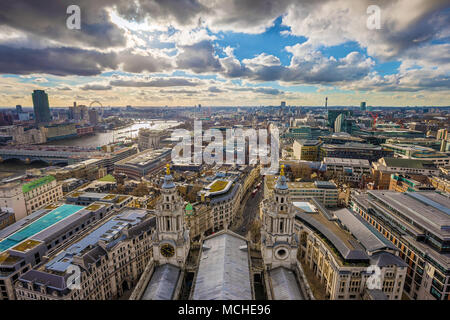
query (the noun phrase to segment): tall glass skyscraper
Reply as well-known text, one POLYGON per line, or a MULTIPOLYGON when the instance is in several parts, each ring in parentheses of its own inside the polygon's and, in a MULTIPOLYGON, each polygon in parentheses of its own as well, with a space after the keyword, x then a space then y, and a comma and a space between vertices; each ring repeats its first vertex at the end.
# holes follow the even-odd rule
POLYGON ((33 103, 33 107, 35 116, 35 119, 36 123, 43 123, 50 122, 52 119, 49 107, 48 95, 46 94, 44 90, 34 90, 32 94, 33 103))

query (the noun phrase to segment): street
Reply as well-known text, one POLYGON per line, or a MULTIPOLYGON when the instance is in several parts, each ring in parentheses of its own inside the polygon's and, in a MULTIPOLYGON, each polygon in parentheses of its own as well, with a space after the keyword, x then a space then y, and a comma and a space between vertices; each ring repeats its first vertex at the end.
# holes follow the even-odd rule
MULTIPOLYGON (((257 192, 253 198, 252 193, 254 187, 257 183, 247 192, 247 193, 244 197, 243 204, 245 203, 236 218, 231 228, 234 232, 245 237, 252 223, 259 213, 259 205, 262 199, 263 195, 263 188, 262 184, 260 188, 257 192)), ((262 179, 257 181, 261 181, 262 179)))

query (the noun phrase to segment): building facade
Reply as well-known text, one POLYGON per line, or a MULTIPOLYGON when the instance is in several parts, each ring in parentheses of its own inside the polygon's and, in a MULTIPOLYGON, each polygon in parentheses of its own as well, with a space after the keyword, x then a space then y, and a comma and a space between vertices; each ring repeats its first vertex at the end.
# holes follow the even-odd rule
POLYGON ((404 289, 405 294, 411 299, 428 300, 450 300, 450 260, 448 256, 450 248, 450 236, 449 232, 450 220, 450 199, 433 191, 417 192, 369 191, 365 193, 353 192, 350 204, 354 211, 382 234, 384 238, 393 243, 400 251, 399 256, 405 261, 408 266, 404 289))
POLYGON ((47 92, 46 94, 44 90, 34 90, 32 94, 33 106, 33 108, 35 116, 35 120, 37 124, 42 123, 47 123, 51 121, 52 119, 50 111, 48 97, 47 92))
POLYGON ((294 158, 298 160, 315 161, 319 160, 318 159, 319 153, 319 148, 322 143, 321 141, 317 140, 295 140, 293 144, 293 150, 294 158))
POLYGON ((304 203, 298 207, 296 217, 296 231, 300 240, 299 252, 298 256, 303 266, 314 279, 310 280, 319 282, 322 289, 322 299, 339 300, 363 300, 368 290, 379 290, 381 295, 380 299, 391 300, 401 300, 407 266, 397 255, 395 247, 388 242, 380 240, 381 236, 372 230, 366 225, 353 213, 346 208, 331 212, 320 206, 315 200, 304 203))
POLYGON ((24 196, 27 214, 29 214, 45 206, 53 203, 57 201, 63 197, 62 185, 56 181, 56 179, 52 176, 46 176, 41 178, 37 179, 23 185, 22 190, 24 196))
POLYGON ((81 236, 71 245, 58 254, 50 256, 48 262, 21 275, 15 285, 16 299, 23 300, 105 300, 119 298, 137 282, 147 264, 152 259, 151 241, 154 219, 150 218, 145 210, 125 209, 99 225, 93 230, 81 236))

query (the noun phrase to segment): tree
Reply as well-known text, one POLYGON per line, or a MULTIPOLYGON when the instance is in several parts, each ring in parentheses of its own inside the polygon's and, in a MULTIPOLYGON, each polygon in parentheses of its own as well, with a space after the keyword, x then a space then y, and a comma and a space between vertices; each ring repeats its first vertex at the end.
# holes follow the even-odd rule
POLYGON ((132 192, 132 195, 139 197, 142 197, 149 194, 149 189, 146 183, 144 182, 140 182, 132 192))
POLYGON ((124 194, 126 191, 125 186, 122 184, 118 184, 116 188, 116 189, 113 190, 112 193, 119 194, 124 194))
POLYGON ((298 163, 300 164, 295 164, 291 165, 291 169, 293 176, 294 179, 298 179, 298 178, 307 180, 311 178, 312 171, 308 164, 298 163))

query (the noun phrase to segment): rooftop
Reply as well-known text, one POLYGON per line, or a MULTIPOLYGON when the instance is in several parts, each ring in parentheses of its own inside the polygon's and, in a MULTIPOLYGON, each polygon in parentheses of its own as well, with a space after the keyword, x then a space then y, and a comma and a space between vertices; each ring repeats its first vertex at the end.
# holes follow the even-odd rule
POLYGON ((98 180, 98 181, 111 182, 116 182, 116 179, 111 174, 107 174, 109 175, 106 175, 103 177, 99 179, 98 180))
POLYGON ((149 165, 155 161, 170 154, 171 152, 171 148, 161 148, 163 149, 150 150, 146 150, 137 154, 133 155, 122 160, 116 163, 116 165, 123 165, 137 167, 144 167, 149 165))
POLYGON ((42 186, 51 182, 56 179, 52 176, 50 175, 32 181, 23 185, 22 188, 23 193, 26 193, 38 187, 42 186))
POLYGON ((301 292, 294 272, 282 267, 279 267, 270 271, 269 272, 270 282, 271 284, 273 295, 274 300, 305 300, 301 292))
POLYGON ((371 252, 388 248, 395 250, 395 246, 387 240, 383 240, 383 236, 376 231, 371 226, 366 223, 356 215, 350 210, 346 208, 344 208, 333 212, 334 214, 339 220, 355 237, 364 247, 367 251, 371 252))
POLYGON ((81 210, 85 207, 74 205, 65 204, 49 212, 43 216, 19 230, 0 242, 0 252, 4 251, 13 247, 17 245, 23 241, 33 236, 63 220, 81 210))
POLYGON ((25 252, 32 249, 42 243, 41 241, 31 240, 33 239, 29 239, 24 241, 18 245, 12 248, 12 250, 23 252, 25 252))
POLYGON ((323 162, 328 165, 330 164, 348 166, 358 166, 371 167, 369 161, 365 159, 354 159, 340 158, 324 157, 324 158, 323 162))
POLYGON ((327 218, 319 209, 316 213, 308 213, 297 211, 296 218, 310 226, 318 232, 335 248, 336 248, 340 255, 336 255, 338 261, 347 262, 355 261, 358 263, 363 261, 368 262, 368 256, 364 249, 352 235, 351 233, 346 231, 342 228, 334 221, 327 218), (345 261, 341 261, 342 257, 345 261))
POLYGON ((250 271, 247 241, 240 237, 228 231, 218 234, 212 235, 204 241, 197 275, 195 282, 193 296, 193 300, 252 300, 252 292, 250 278, 250 271))
POLYGON ((176 266, 169 264, 165 264, 161 266, 157 266, 140 300, 172 300, 174 297, 175 290, 180 274, 181 269, 176 266))
POLYGON ((105 222, 100 226, 98 228, 87 234, 84 237, 61 252, 48 262, 44 267, 48 270, 60 272, 65 272, 72 263, 73 257, 82 253, 85 249, 95 245, 101 240, 105 241, 109 245, 114 245, 117 241, 121 231, 129 225, 135 225, 140 222, 147 215, 145 210, 132 209, 124 211, 113 218, 105 222))
POLYGON ((408 223, 413 229, 419 226, 440 237, 450 239, 450 198, 444 196, 436 192, 432 191, 405 192, 403 193, 392 191, 373 190, 368 192, 369 198, 374 198, 379 200, 388 205, 392 209, 384 208, 390 211, 395 210, 401 213, 403 217, 399 217, 398 214, 394 214, 397 219, 401 219, 404 223, 408 223))
POLYGON ((386 165, 386 166, 391 167, 410 168, 421 169, 431 169, 438 170, 432 161, 428 161, 424 160, 416 159, 394 158, 386 157, 383 159, 386 165))

